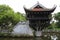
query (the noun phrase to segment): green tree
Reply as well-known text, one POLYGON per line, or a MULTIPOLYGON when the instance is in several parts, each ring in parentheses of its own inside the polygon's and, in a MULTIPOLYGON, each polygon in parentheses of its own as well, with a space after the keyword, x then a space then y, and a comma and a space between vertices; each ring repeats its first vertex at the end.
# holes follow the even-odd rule
POLYGON ((56 21, 56 24, 57 28, 60 28, 60 12, 59 12, 55 14, 54 13, 54 17, 56 21))
POLYGON ((52 29, 55 30, 56 28, 56 23, 53 21, 48 28, 48 29, 52 29))
POLYGON ((13 11, 13 9, 6 5, 0 5, 0 29, 5 30, 12 31, 12 29, 14 26, 15 25, 20 21, 20 16, 16 13, 13 11))
POLYGON ((26 17, 24 16, 25 14, 23 16, 23 13, 17 12, 16 14, 20 16, 20 21, 26 21, 26 17))

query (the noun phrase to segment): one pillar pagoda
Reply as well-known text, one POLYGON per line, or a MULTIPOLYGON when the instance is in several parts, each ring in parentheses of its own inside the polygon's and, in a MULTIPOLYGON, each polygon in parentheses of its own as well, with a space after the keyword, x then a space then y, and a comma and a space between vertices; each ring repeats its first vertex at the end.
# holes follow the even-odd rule
POLYGON ((52 7, 54 8, 49 9, 40 4, 39 5, 39 1, 38 3, 34 5, 34 6, 29 9, 28 9, 24 7, 25 13, 26 11, 26 17, 28 21, 29 19, 29 26, 35 30, 36 31, 40 31, 45 28, 49 26, 50 24, 50 22, 52 18, 52 14, 51 14, 56 8, 56 6, 52 7))

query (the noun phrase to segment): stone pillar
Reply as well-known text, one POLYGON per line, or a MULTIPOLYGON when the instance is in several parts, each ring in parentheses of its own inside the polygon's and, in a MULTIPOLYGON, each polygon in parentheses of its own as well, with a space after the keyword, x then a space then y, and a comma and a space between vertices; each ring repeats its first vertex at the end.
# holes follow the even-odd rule
POLYGON ((42 36, 42 31, 35 31, 35 36, 37 37, 42 36))

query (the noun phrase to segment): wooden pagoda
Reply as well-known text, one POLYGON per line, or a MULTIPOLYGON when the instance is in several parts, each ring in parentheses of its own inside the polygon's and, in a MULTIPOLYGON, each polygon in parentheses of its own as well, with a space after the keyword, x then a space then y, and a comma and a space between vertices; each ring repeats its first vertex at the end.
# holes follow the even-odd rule
POLYGON ((49 26, 50 24, 50 22, 52 18, 52 14, 51 14, 56 8, 56 6, 52 7, 54 8, 49 9, 38 3, 36 4, 32 7, 29 9, 28 9, 24 7, 25 13, 26 11, 26 17, 28 21, 29 19, 29 26, 33 28, 35 31, 39 31, 49 26))

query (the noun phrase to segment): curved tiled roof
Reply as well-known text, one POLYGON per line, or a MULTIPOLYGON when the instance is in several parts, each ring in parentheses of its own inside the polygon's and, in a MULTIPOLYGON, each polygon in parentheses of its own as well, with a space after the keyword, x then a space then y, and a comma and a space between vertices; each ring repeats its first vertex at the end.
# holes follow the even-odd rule
POLYGON ((54 7, 50 9, 49 9, 45 7, 41 4, 40 5, 38 1, 38 3, 34 5, 34 6, 29 9, 28 9, 24 7, 25 10, 30 11, 54 11, 56 8, 55 4, 54 7))

